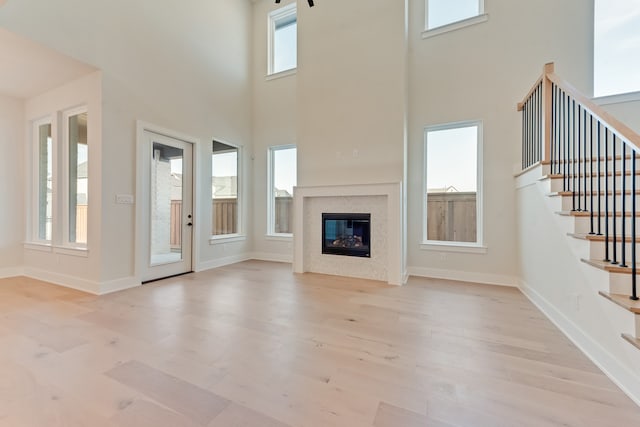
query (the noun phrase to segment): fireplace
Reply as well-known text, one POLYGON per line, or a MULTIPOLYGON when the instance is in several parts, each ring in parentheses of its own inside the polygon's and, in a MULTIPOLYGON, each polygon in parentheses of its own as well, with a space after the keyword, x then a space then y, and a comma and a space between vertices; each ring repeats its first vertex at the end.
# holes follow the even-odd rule
POLYGON ((368 213, 322 213, 322 254, 328 254, 370 258, 370 219, 371 215, 368 213))

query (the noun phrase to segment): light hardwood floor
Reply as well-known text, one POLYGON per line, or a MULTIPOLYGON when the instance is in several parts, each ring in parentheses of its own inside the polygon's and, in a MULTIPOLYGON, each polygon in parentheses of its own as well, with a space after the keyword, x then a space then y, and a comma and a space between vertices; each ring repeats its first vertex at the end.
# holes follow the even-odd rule
POLYGON ((0 279, 0 426, 92 427, 113 426, 202 426, 213 427, 248 426, 271 427, 294 426, 473 426, 640 426, 640 410, 583 355, 516 289, 414 278, 404 287, 393 287, 377 282, 311 274, 293 276, 288 265, 253 261, 171 279, 98 298, 27 278, 0 279))

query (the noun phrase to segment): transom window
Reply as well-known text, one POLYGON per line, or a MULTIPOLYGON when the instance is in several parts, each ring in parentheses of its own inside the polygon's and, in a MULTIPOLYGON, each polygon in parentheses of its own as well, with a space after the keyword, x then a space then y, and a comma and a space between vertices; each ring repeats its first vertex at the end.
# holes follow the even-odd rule
POLYGON ((269 53, 268 74, 270 75, 297 68, 297 25, 296 4, 293 3, 269 13, 269 22, 268 49, 269 53))
POLYGON ((638 52, 640 48, 640 0, 595 0, 594 29, 594 96, 606 96, 640 91, 640 56, 638 52))
POLYGON ((458 22, 484 14, 484 0, 426 0, 426 22, 425 29, 430 30, 458 22))

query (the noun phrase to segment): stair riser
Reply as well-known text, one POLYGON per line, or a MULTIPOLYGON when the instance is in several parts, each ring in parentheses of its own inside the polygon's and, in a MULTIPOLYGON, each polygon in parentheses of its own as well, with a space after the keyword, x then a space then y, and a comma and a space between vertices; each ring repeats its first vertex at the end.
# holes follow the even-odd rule
MULTIPOLYGON (((605 242, 595 242, 591 241, 590 244, 590 259, 603 260, 605 257, 605 242)), ((631 264, 631 243, 626 243, 624 246, 626 253, 626 264, 630 266, 631 264)), ((622 257, 622 246, 619 241, 615 246, 616 254, 617 255, 616 260, 621 263, 622 257)), ((636 243, 636 255, 637 261, 640 261, 640 244, 636 243)), ((613 250, 614 246, 611 241, 609 244, 609 258, 612 259, 613 255, 613 250)))
MULTIPOLYGON (((631 278, 631 274, 611 273, 609 275, 609 292, 613 293, 618 294, 630 295, 632 289, 631 278)), ((637 275, 637 282, 640 286, 640 276, 637 275)))
MULTIPOLYGON (((574 217, 574 233, 579 234, 586 234, 590 232, 590 217, 574 217)), ((626 217, 624 218, 627 236, 631 236, 631 229, 632 217, 626 217)), ((622 217, 616 217, 615 222, 616 234, 621 234, 622 229, 621 226, 623 220, 622 217)), ((600 231, 603 235, 605 232, 605 217, 600 217, 600 231)), ((636 217, 635 224, 636 222, 636 229, 637 237, 640 236, 640 217, 636 217)), ((609 226, 609 233, 613 235, 613 228, 614 218, 610 217, 608 222, 609 226)), ((594 232, 598 233, 598 218, 594 217, 594 232)))
MULTIPOLYGON (((586 190, 590 191, 592 185, 589 177, 587 177, 586 184, 586 188, 584 177, 580 177, 580 184, 576 178, 575 183, 571 176, 568 183, 566 179, 558 178, 552 178, 551 191, 555 192, 564 191, 572 191, 574 188, 576 192, 586 190)), ((614 181, 612 176, 610 176, 606 180, 604 176, 599 178, 600 184, 600 190, 603 194, 607 185, 609 192, 613 190, 614 181)), ((622 189, 622 176, 615 176, 615 186, 618 191, 622 189)), ((632 182, 631 175, 625 176, 626 182, 626 189, 631 191, 632 182)), ((594 177, 593 180, 593 188, 594 192, 598 192, 598 178, 594 177)), ((636 175, 636 189, 640 191, 640 176, 636 175)))
MULTIPOLYGON (((600 209, 604 212, 607 201, 611 212, 613 208, 614 196, 606 196, 602 195, 601 197, 593 196, 593 207, 594 211, 597 211, 598 205, 598 199, 600 202, 600 209)), ((586 201, 584 195, 580 196, 576 195, 575 202, 576 210, 579 206, 583 210, 591 211, 591 197, 587 195, 586 201)), ((562 200, 562 210, 567 211, 572 210, 574 201, 572 196, 561 196, 562 200)), ((616 195, 615 198, 616 210, 622 211, 622 201, 623 197, 620 195, 616 195)), ((632 200, 632 195, 625 195, 624 200, 626 205, 625 210, 630 211, 632 200)), ((636 195, 636 209, 640 210, 640 195, 636 195)))
POLYGON ((640 339, 640 315, 635 314, 635 337, 636 339, 640 339))

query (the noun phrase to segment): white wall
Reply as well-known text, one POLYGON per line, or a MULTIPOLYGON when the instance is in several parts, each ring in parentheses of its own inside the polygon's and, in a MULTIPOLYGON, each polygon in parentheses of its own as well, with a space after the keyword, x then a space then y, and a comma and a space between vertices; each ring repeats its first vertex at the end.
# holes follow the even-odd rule
MULTIPOLYGON (((195 0, 161 4, 151 0, 136 0, 125 3, 117 2, 60 0, 56 2, 27 1, 7 2, 0 14, 0 25, 97 67, 102 71, 103 85, 102 205, 100 282, 126 280, 134 275, 134 256, 135 218, 133 205, 115 205, 115 194, 135 194, 135 140, 137 119, 199 138, 203 142, 195 149, 199 154, 197 191, 202 199, 210 198, 210 142, 213 137, 246 147, 245 153, 251 152, 251 127, 249 69, 250 59, 250 5, 248 1, 213 0, 206 2, 195 0)), ((211 203, 202 203, 194 219, 203 221, 204 234, 200 236, 198 264, 205 265, 228 256, 241 256, 250 249, 250 241, 242 241, 222 246, 210 246, 208 242, 211 212, 211 203)), ((246 231, 251 234, 251 225, 245 208, 246 231)), ((248 181, 242 188, 248 193, 252 190, 248 181)), ((246 157, 243 161, 246 171, 251 169, 246 157)))
POLYGON ((408 195, 408 271, 418 274, 432 274, 435 268, 452 277, 514 285, 518 272, 515 200, 513 186, 514 164, 519 163, 520 120, 515 107, 540 75, 545 62, 555 61, 557 72, 586 94, 591 92, 592 37, 593 5, 582 0, 552 1, 485 0, 485 8, 489 18, 487 22, 425 39, 420 36, 424 28, 424 0, 411 0, 409 9, 410 71, 408 195), (421 250, 422 224, 423 131, 425 126, 467 120, 482 120, 484 128, 484 211, 484 243, 488 249, 487 254, 471 254, 421 250))
MULTIPOLYGON (((637 133, 640 133, 640 100, 633 100, 633 101, 609 103, 601 105, 605 110, 624 123, 637 133)), ((598 98, 594 102, 599 103, 598 98)))
POLYGON ((23 164, 24 116, 24 101, 0 94, 0 153, 0 186, 2 195, 0 200, 0 278, 20 274, 23 259, 22 246, 24 239, 24 189, 21 184, 23 173, 23 164))
MULTIPOLYGON (((297 78, 296 74, 270 80, 266 78, 267 74, 267 17, 270 11, 290 4, 292 0, 284 1, 278 6, 272 1, 260 0, 253 5, 253 59, 251 75, 252 80, 253 148, 251 166, 254 190, 252 204, 254 237, 253 241, 255 256, 265 259, 292 260, 292 246, 291 239, 275 239, 267 237, 267 151, 270 146, 293 144, 297 144, 296 128, 298 107, 296 98, 297 78)), ((300 2, 299 7, 309 7, 300 2)))

